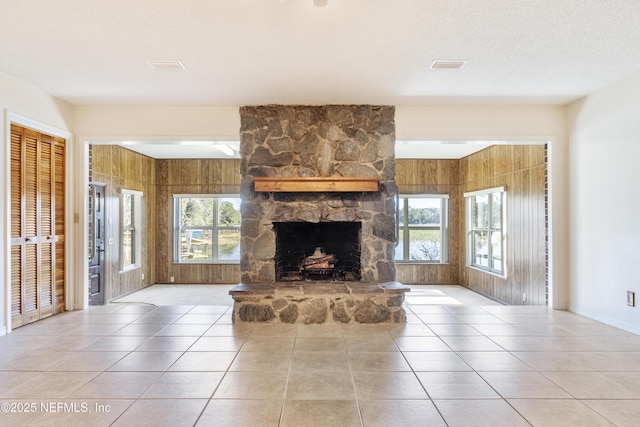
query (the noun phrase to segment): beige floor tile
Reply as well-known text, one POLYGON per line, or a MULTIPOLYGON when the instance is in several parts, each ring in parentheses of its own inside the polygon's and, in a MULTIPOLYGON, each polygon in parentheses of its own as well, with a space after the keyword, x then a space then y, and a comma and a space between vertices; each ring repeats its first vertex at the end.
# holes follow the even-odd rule
POLYGON ((113 333, 121 328, 126 325, 116 324, 81 324, 81 325, 66 332, 62 335, 67 335, 76 336, 80 335, 99 336, 106 336, 113 333))
POLYGON ((83 351, 88 352, 117 351, 132 351, 142 344, 148 337, 136 336, 107 336, 96 341, 92 344, 84 348, 83 351))
POLYGON ((427 400, 388 400, 366 401, 359 401, 359 406, 362 416, 363 423, 365 427, 387 427, 391 426, 414 427, 445 427, 446 425, 444 421, 431 401, 427 400))
POLYGON ((531 352, 512 352, 513 355, 537 371, 556 371, 560 372, 567 371, 594 371, 591 353, 570 352, 529 351, 531 352))
POLYGON ((213 397, 217 399, 266 399, 270 400, 277 399, 283 399, 288 375, 286 372, 228 372, 223 379, 213 397))
POLYGON ((252 336, 259 337, 292 337, 297 335, 298 331, 298 325, 284 324, 257 324, 252 331, 252 336))
POLYGON ((527 352, 534 352, 553 351, 552 346, 547 344, 541 340, 545 337, 517 336, 492 336, 491 340, 507 351, 520 352, 520 351, 527 352))
POLYGON ((151 398, 164 399, 169 398, 178 399, 182 398, 187 399, 193 399, 210 398, 224 376, 224 372, 166 372, 140 397, 144 399, 151 398))
POLYGON ((30 418, 28 426, 55 427, 84 426, 109 426, 126 410, 134 403, 134 400, 129 400, 121 399, 113 400, 101 399, 97 400, 89 399, 66 399, 53 401, 49 400, 41 402, 45 405, 50 405, 51 409, 39 411, 30 418))
POLYGON ((564 390, 542 375, 536 372, 478 372, 486 382, 504 398, 542 398, 569 399, 574 398, 564 390))
POLYGON ((294 351, 292 358, 291 369, 293 371, 310 371, 317 372, 326 371, 330 372, 335 371, 344 372, 348 372, 350 368, 349 363, 349 359, 345 351, 294 351))
POLYGON ((104 324, 125 325, 133 322, 137 320, 143 316, 143 314, 131 314, 121 313, 98 314, 90 316, 87 320, 87 324, 104 324))
POLYGON ((426 393, 414 374, 410 372, 352 372, 356 391, 357 400, 404 399, 423 399, 427 398, 426 393))
POLYGON ((198 337, 204 334, 211 325, 205 324, 172 324, 163 329, 156 334, 156 336, 168 336, 191 337, 198 337))
POLYGON ((117 314, 145 314, 153 312, 158 308, 154 305, 142 304, 137 304, 123 304, 121 308, 117 310, 117 314))
POLYGON ((146 352, 151 351, 178 351, 183 352, 189 349, 198 339, 198 337, 184 336, 186 337, 170 336, 153 336, 148 339, 138 347, 136 348, 136 352, 142 351, 146 352))
POLYGON ((210 326, 214 324, 221 316, 220 314, 189 314, 189 313, 182 316, 173 323, 176 325, 205 325, 210 326))
POLYGON ((606 419, 583 403, 577 400, 563 399, 554 400, 550 399, 511 399, 507 401, 533 426, 574 427, 578 426, 601 427, 611 427, 615 425, 606 419))
POLYGON ((433 324, 464 324, 465 322, 456 315, 449 313, 429 313, 425 314, 418 314, 418 318, 428 326, 430 327, 433 324))
POLYGON ((35 351, 4 351, 0 352, 0 370, 4 371, 8 370, 19 371, 39 371, 46 370, 50 367, 58 363, 73 354, 72 352, 44 351, 35 351))
POLYGON ((503 351, 503 348, 498 345, 493 341, 486 337, 482 336, 445 336, 440 338, 445 342, 445 344, 453 350, 457 352, 495 351, 503 351))
POLYGON ((417 372, 416 374, 429 395, 431 399, 481 399, 497 398, 501 397, 475 372, 417 372))
POLYGON ((321 373, 311 372, 291 372, 287 384, 286 399, 297 400, 354 400, 355 396, 353 382, 350 375, 340 372, 329 372, 325 371, 321 373))
POLYGON ((9 390, 25 381, 31 377, 37 374, 37 372, 32 372, 24 371, 26 372, 12 371, 0 371, 0 395, 6 391, 9 390))
POLYGON ((439 337, 396 337, 395 341, 399 349, 404 352, 409 351, 451 351, 451 348, 446 345, 439 337))
POLYGON ((448 336, 478 336, 482 335, 479 331, 470 325, 466 324, 431 324, 430 329, 436 334, 441 337, 448 336))
POLYGON ((175 322, 184 315, 177 313, 159 313, 153 312, 143 316, 132 322, 132 325, 141 324, 158 324, 166 326, 175 322))
POLYGON ((229 370, 232 371, 266 372, 283 371, 288 372, 290 368, 292 356, 290 353, 251 352, 239 352, 235 358, 229 370))
POLYGON ((2 398, 20 399, 25 398, 44 398, 61 399, 65 398, 85 385, 101 373, 97 372, 39 372, 12 388, 1 393, 0 394, 2 398))
POLYGON ((458 352, 457 354, 470 366, 476 371, 530 371, 533 369, 507 351, 491 352, 476 351, 474 352, 458 352))
MULTIPOLYGON (((348 352, 395 352, 399 351, 398 347, 392 337, 387 335, 387 336, 354 337, 345 337, 346 348, 348 352)), ((397 340, 410 339, 416 337, 398 337, 397 340)))
POLYGON ((606 372, 605 375, 626 387, 636 392, 640 393, 640 372, 606 372))
POLYGON ((640 401, 636 400, 583 400, 582 402, 596 412, 610 421, 618 427, 637 427, 640 423, 640 401))
POLYGON ((196 306, 189 311, 188 314, 223 314, 231 309, 231 300, 229 305, 202 305, 196 306))
POLYGON ((56 363, 50 366, 45 370, 50 371, 91 371, 95 372, 108 370, 107 369, 111 366, 126 356, 129 352, 78 352, 70 355, 56 363))
POLYGON ((389 336, 389 328, 392 328, 397 325, 386 326, 384 325, 370 325, 362 323, 352 323, 351 325, 342 325, 342 334, 346 337, 352 337, 363 336, 368 337, 372 336, 377 335, 389 336))
POLYGON ((297 337, 343 337, 343 328, 341 325, 327 324, 320 324, 318 325, 298 325, 297 332, 297 337))
POLYGON ((361 426, 360 418, 357 405, 354 400, 322 401, 304 400, 300 401, 292 400, 286 400, 284 407, 280 427, 300 427, 304 426, 323 427, 357 427, 361 426))
POLYGON ((183 427, 189 427, 193 426, 207 403, 207 399, 166 399, 152 400, 140 399, 130 406, 117 420, 113 425, 115 427, 144 426, 155 427, 160 426, 183 427))
POLYGON ((73 352, 83 350, 103 337, 97 336, 83 336, 85 335, 71 336, 65 335, 56 337, 54 342, 47 344, 47 350, 56 351, 69 351, 73 352))
POLYGON ((598 372, 543 372, 542 374, 559 386, 578 399, 640 399, 640 394, 637 392, 628 388, 602 373, 598 372))
POLYGON ((104 372, 74 393, 69 397, 75 399, 81 398, 108 399, 116 399, 120 398, 127 399, 138 398, 160 377, 161 373, 157 372, 104 372))
POLYGON ((354 353, 356 352, 348 354, 349 361, 352 371, 411 371, 411 368, 401 353, 397 352, 366 352, 354 353))
POLYGON ((491 314, 486 313, 457 313, 458 319, 463 321, 466 323, 474 325, 479 324, 506 324, 503 320, 491 314))
POLYGON ((413 304, 407 305, 406 303, 405 308, 418 315, 423 314, 453 314, 448 310, 447 310, 446 306, 431 304, 427 304, 421 305, 417 304, 413 304))
POLYGON ((295 342, 294 351, 302 351, 306 352, 313 351, 319 351, 323 352, 328 351, 345 351, 346 347, 345 343, 345 339, 340 336, 338 337, 323 337, 297 336, 295 342))
POLYGON ((136 351, 130 353, 110 367, 107 371, 166 371, 183 353, 181 352, 162 352, 156 351, 150 352, 136 351))
POLYGON ((429 351, 425 352, 404 352, 403 354, 414 371, 471 371, 472 369, 458 354, 452 351, 442 352, 434 352, 429 351))
POLYGON ((397 325, 389 325, 387 329, 389 335, 393 337, 406 336, 417 336, 421 337, 436 336, 433 330, 428 327, 422 324, 401 324, 397 325))
MULTIPOLYGON (((488 400, 480 399, 468 400, 458 399, 456 400, 434 400, 435 405, 446 422, 448 427, 500 427, 504 426, 517 427, 530 427, 530 424, 515 410, 507 403, 503 400, 493 399, 488 400)), ((557 426, 551 423, 549 424, 539 424, 546 427, 557 426)))
POLYGON ((228 369, 236 355, 236 352, 186 352, 168 369, 172 371, 225 371, 228 369))
POLYGON ((479 324, 473 323, 472 327, 484 335, 489 337, 496 336, 522 336, 529 335, 524 331, 512 325, 506 324, 479 324))
POLYGON ((198 427, 260 426, 261 427, 278 427, 283 404, 283 400, 241 400, 211 399, 196 425, 198 427))
POLYGON ((293 351, 295 339, 295 336, 257 336, 253 333, 245 342, 241 350, 242 351, 253 351, 289 353, 293 351))
POLYGON ((241 338, 247 338, 251 333, 255 325, 247 324, 231 325, 227 325, 213 324, 202 336, 229 336, 241 338))
POLYGON ((243 338, 233 337, 200 337, 189 349, 189 351, 237 351, 241 348, 245 341, 243 338))

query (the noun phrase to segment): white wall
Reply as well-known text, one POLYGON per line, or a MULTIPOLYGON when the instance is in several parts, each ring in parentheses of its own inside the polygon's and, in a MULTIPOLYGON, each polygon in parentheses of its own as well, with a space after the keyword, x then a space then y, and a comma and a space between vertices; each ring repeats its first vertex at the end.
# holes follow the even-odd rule
POLYGON ((1 131, 0 168, 0 195, 2 202, 0 212, 0 268, 0 281, 1 285, 0 298, 0 335, 7 333, 10 325, 10 308, 9 304, 10 288, 9 256, 10 252, 9 227, 10 216, 9 189, 10 182, 9 151, 10 145, 9 126, 11 120, 15 120, 23 124, 43 130, 54 131, 62 136, 68 135, 72 125, 73 112, 71 106, 59 101, 38 89, 0 72, 0 127, 1 131))
POLYGON ((570 310, 636 333, 640 333, 640 305, 634 308, 626 306, 626 292, 631 289, 640 299, 640 281, 637 276, 640 266, 640 199, 635 188, 640 181, 640 71, 614 85, 570 106, 569 112, 570 128, 571 259, 571 289, 570 310))

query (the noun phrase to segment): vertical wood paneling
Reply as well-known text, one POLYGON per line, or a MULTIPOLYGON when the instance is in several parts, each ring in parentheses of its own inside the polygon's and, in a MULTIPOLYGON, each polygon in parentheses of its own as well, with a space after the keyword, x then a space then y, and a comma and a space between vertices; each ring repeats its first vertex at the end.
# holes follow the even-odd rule
POLYGON ((180 284, 199 283, 237 283, 240 279, 240 270, 238 264, 173 264, 173 194, 239 194, 241 178, 240 169, 240 159, 197 159, 181 160, 156 160, 156 167, 156 228, 156 282, 161 283, 169 283, 170 277, 174 277, 174 283, 180 284))
MULTIPOLYGON (((458 249, 461 283, 481 293, 509 304, 522 304, 523 293, 527 295, 526 304, 545 304, 545 255, 546 249, 544 207, 544 183, 545 165, 543 145, 495 145, 459 161, 460 165, 464 192, 505 185, 507 190, 507 223, 506 227, 507 239, 507 279, 465 266, 465 235, 461 236, 458 249)), ((460 217, 459 221, 461 229, 464 229, 464 218, 460 217)))

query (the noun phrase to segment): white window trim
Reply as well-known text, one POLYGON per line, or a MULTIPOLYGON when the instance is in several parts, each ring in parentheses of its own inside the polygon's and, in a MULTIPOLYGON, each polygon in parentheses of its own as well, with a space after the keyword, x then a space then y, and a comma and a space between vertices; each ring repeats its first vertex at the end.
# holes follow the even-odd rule
MULTIPOLYGON (((180 232, 181 228, 178 223, 178 219, 180 215, 180 208, 176 201, 177 199, 190 198, 211 199, 234 198, 240 198, 240 194, 173 194, 173 215, 172 222, 174 230, 173 237, 174 235, 173 262, 175 264, 239 264, 241 260, 219 260, 215 259, 207 260, 182 260, 180 256, 181 245, 180 232)), ((228 228, 226 227, 220 227, 211 223, 211 226, 197 227, 203 229, 210 229, 213 231, 228 228)), ((217 250, 217 241, 212 239, 212 244, 214 245, 213 252, 215 254, 217 250)))
POLYGON ((507 278, 507 239, 506 226, 507 210, 506 206, 507 192, 506 185, 492 188, 462 193, 465 200, 465 211, 466 217, 465 226, 466 258, 466 267, 473 268, 503 278, 507 278), (502 223, 501 227, 502 235, 502 271, 498 271, 490 267, 481 266, 473 263, 473 251, 471 243, 470 234, 472 226, 473 216, 471 205, 471 197, 481 195, 495 193, 503 193, 502 210, 502 223))
POLYGON ((133 238, 134 244, 134 263, 126 266, 124 266, 122 257, 120 257, 120 272, 124 272, 139 268, 141 267, 141 262, 142 252, 141 248, 142 244, 141 234, 142 228, 142 202, 143 192, 141 191, 125 189, 121 189, 120 206, 120 225, 119 236, 120 242, 119 253, 122 254, 123 250, 123 243, 122 239, 124 219, 124 199, 123 195, 128 194, 134 196, 134 234, 133 238))
MULTIPOLYGON (((421 198, 442 199, 446 200, 446 203, 441 203, 441 223, 439 228, 441 236, 441 259, 436 261, 424 260, 395 260, 395 263, 402 264, 448 264, 449 230, 449 194, 430 194, 420 193, 418 194, 399 194, 398 197, 404 203, 404 199, 419 199, 421 198)), ((403 226, 398 225, 400 233, 403 233, 403 240, 404 244, 403 253, 407 256, 408 245, 410 245, 408 232, 410 228, 403 218, 403 226)), ((417 229, 424 228, 430 228, 427 226, 424 227, 416 226, 417 229)))

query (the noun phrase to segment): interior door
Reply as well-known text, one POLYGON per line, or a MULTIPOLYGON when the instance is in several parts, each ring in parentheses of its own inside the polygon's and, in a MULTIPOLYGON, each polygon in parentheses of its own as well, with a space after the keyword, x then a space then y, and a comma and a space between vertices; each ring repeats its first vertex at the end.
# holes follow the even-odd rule
POLYGON ((34 130, 11 124, 11 182, 10 186, 11 212, 11 327, 15 328, 52 315, 64 310, 64 183, 64 160, 65 140, 38 132, 34 130))
POLYGON ((89 210, 90 214, 89 235, 89 294, 89 305, 100 305, 104 304, 104 258, 105 244, 104 240, 105 232, 105 217, 104 213, 105 205, 105 185, 91 184, 89 191, 89 210))

